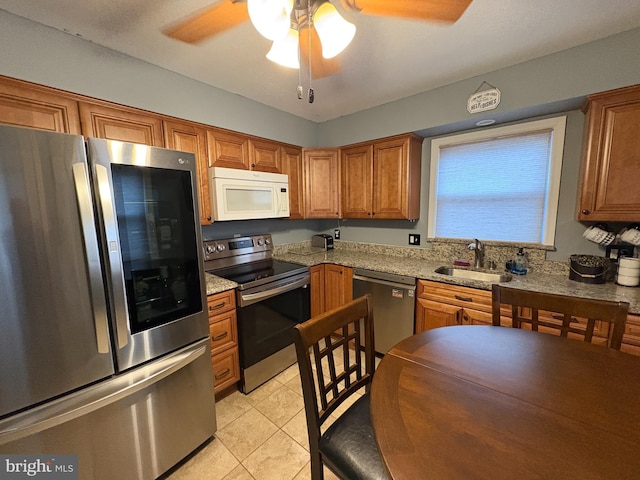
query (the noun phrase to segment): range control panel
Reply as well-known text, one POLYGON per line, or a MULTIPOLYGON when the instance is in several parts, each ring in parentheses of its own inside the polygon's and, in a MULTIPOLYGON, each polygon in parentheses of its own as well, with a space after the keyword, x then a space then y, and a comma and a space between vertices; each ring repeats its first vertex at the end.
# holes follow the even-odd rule
POLYGON ((219 259, 262 252, 271 252, 273 248, 272 239, 270 234, 262 234, 253 236, 239 237, 228 239, 203 241, 203 245, 205 261, 209 261, 219 259))

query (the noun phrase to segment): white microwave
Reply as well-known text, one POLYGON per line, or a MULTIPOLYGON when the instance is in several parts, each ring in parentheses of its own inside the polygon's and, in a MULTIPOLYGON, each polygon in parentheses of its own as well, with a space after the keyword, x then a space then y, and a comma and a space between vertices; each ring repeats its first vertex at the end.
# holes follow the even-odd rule
POLYGON ((210 167, 209 171, 212 214, 215 221, 259 219, 289 217, 289 196, 288 175, 235 169, 219 167, 210 167))

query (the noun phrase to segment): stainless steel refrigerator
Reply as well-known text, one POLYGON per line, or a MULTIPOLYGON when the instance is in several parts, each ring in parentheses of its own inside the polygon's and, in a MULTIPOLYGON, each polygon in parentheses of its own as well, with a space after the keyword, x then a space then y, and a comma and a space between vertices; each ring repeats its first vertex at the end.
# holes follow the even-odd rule
POLYGON ((215 430, 215 414, 196 185, 196 168, 193 154, 145 146, 0 125, 0 454, 77 454, 80 479, 156 478, 212 436, 215 430))

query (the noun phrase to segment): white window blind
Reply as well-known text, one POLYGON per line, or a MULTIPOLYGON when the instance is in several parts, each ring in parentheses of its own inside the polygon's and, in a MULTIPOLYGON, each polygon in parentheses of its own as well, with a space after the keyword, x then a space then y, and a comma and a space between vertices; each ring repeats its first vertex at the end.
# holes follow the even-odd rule
POLYGON ((496 240, 523 243, 553 244, 559 188, 565 118, 544 120, 439 139, 432 141, 432 168, 430 198, 429 237, 496 240))

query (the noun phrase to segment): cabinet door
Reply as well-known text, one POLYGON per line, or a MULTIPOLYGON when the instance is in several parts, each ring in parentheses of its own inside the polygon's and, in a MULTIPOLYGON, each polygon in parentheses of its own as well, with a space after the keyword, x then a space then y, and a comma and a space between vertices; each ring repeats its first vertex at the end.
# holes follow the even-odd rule
POLYGON ((194 123, 166 120, 163 122, 165 143, 167 148, 194 153, 196 158, 198 178, 198 193, 200 213, 200 220, 202 225, 208 225, 212 223, 211 209, 209 191, 206 134, 206 129, 194 123))
POLYGON ((462 325, 492 325, 492 314, 486 312, 470 309, 464 308, 462 314, 462 325))
POLYGON ((55 90, 36 86, 0 76, 0 123, 18 126, 34 128, 56 132, 75 134, 81 133, 78 103, 72 98, 57 94, 55 90))
POLYGON ((324 263, 320 265, 317 265, 310 268, 310 273, 311 317, 321 314, 325 311, 325 268, 324 263))
POLYGON ((372 214, 373 158, 373 145, 367 144, 340 149, 341 181, 341 204, 342 218, 371 218, 372 214))
POLYGON ((339 218, 339 192, 338 149, 333 149, 303 150, 304 164, 303 168, 304 178, 304 186, 305 218, 339 218))
POLYGON ((640 315, 629 314, 628 316, 622 343, 621 351, 636 355, 640 355, 640 315))
POLYGON ((416 304, 416 334, 434 328, 457 325, 461 323, 462 314, 463 308, 458 306, 446 304, 418 298, 416 304))
POLYGON ((373 159, 373 212, 374 218, 392 219, 415 219, 419 218, 420 196, 420 185, 421 141, 412 136, 403 136, 374 144, 373 159))
POLYGON ((585 127, 585 135, 578 219, 586 221, 637 221, 640 214, 640 195, 638 195, 638 186, 640 182, 640 85, 595 95, 590 97, 585 127))
POLYGON ((161 116, 138 110, 125 107, 112 107, 83 102, 79 103, 82 132, 84 136, 115 140, 160 147, 164 147, 162 120, 161 116))
POLYGON ((281 173, 289 175, 289 185, 290 219, 303 219, 303 184, 302 161, 302 149, 298 147, 286 146, 282 146, 279 158, 279 164, 278 169, 281 173))
POLYGON ((345 304, 352 299, 353 295, 352 280, 353 272, 352 268, 331 264, 325 264, 325 311, 327 311, 345 304))
POLYGON ((209 163, 209 167, 223 167, 249 170, 249 142, 248 137, 230 132, 211 129, 207 131, 207 139, 209 163))
POLYGON ((276 142, 260 139, 249 139, 249 155, 250 169, 258 171, 277 173, 281 173, 278 167, 280 163, 280 145, 276 142))

